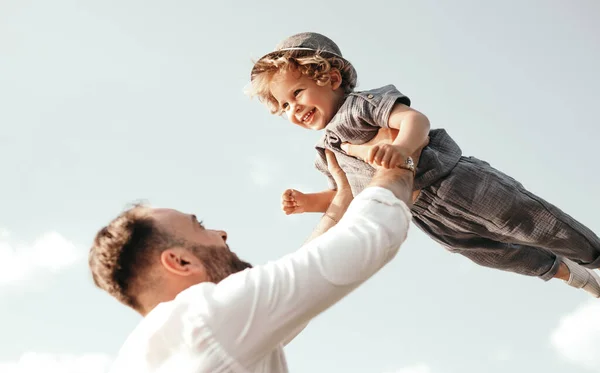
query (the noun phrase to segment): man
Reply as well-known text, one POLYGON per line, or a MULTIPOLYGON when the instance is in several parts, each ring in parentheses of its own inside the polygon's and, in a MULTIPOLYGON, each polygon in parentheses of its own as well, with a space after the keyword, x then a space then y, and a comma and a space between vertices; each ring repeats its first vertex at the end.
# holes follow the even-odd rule
POLYGON ((195 216, 168 209, 154 209, 138 206, 126 211, 98 232, 90 252, 89 262, 95 283, 123 303, 133 308, 144 317, 123 346, 112 369, 113 373, 148 372, 209 373, 226 372, 288 372, 283 347, 313 318, 333 305, 372 276, 394 257, 406 237, 409 225, 413 171, 404 169, 378 171, 367 189, 353 199, 348 182, 332 153, 326 153, 329 167, 338 187, 337 194, 309 242, 297 251, 267 265, 254 267, 238 258, 226 245, 226 232, 205 229, 195 216))

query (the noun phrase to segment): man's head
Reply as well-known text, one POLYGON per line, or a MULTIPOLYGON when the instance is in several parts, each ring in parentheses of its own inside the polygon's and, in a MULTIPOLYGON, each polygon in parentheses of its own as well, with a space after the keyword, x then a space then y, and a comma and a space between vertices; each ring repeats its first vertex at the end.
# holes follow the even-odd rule
POLYGON ((144 315, 161 302, 172 300, 180 292, 193 285, 203 282, 219 282, 231 274, 252 267, 249 263, 242 261, 230 250, 226 243, 227 236, 224 231, 207 230, 194 216, 170 209, 157 209, 139 205, 122 213, 97 233, 89 255, 89 264, 95 284, 122 302, 144 315))
POLYGON ((333 41, 322 35, 314 33, 304 33, 294 35, 281 42, 274 52, 269 53, 256 62, 251 73, 251 83, 250 96, 257 96, 259 100, 265 103, 273 114, 285 114, 292 123, 311 129, 319 130, 325 127, 335 114, 347 94, 353 91, 356 85, 356 73, 350 62, 343 58, 339 49, 333 41))

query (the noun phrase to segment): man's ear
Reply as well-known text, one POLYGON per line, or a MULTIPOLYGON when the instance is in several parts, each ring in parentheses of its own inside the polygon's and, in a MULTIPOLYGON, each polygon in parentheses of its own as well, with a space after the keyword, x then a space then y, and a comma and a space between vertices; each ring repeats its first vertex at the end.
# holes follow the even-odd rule
POLYGON ((197 273, 200 271, 204 271, 204 267, 200 260, 188 250, 180 247, 175 247, 164 250, 161 254, 160 259, 161 265, 169 272, 182 276, 189 276, 197 273))
POLYGON ((337 69, 331 69, 329 75, 330 73, 330 80, 332 87, 333 90, 337 90, 341 85, 342 83, 342 79, 341 72, 337 69))

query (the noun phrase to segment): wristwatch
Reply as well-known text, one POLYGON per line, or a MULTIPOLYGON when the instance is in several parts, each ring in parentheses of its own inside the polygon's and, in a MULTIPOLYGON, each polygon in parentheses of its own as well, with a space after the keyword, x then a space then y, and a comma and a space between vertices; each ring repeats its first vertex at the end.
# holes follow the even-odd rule
POLYGON ((416 168, 413 160, 412 157, 409 156, 405 158, 404 163, 401 164, 397 167, 404 169, 406 169, 412 172, 414 178, 416 175, 416 168))

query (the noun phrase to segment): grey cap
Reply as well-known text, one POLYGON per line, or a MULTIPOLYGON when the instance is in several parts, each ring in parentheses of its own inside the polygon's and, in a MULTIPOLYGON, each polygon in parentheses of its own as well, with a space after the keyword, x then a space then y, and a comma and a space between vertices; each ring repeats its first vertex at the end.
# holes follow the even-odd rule
MULTIPOLYGON (((313 51, 325 56, 334 56, 343 60, 349 64, 353 80, 356 81, 356 71, 350 62, 343 57, 340 49, 335 42, 324 35, 312 32, 303 32, 289 37, 280 42, 275 48, 275 50, 265 55, 259 59, 259 61, 265 58, 272 57, 286 51, 313 51)), ((251 78, 254 76, 255 68, 253 68, 251 74, 251 78)))

